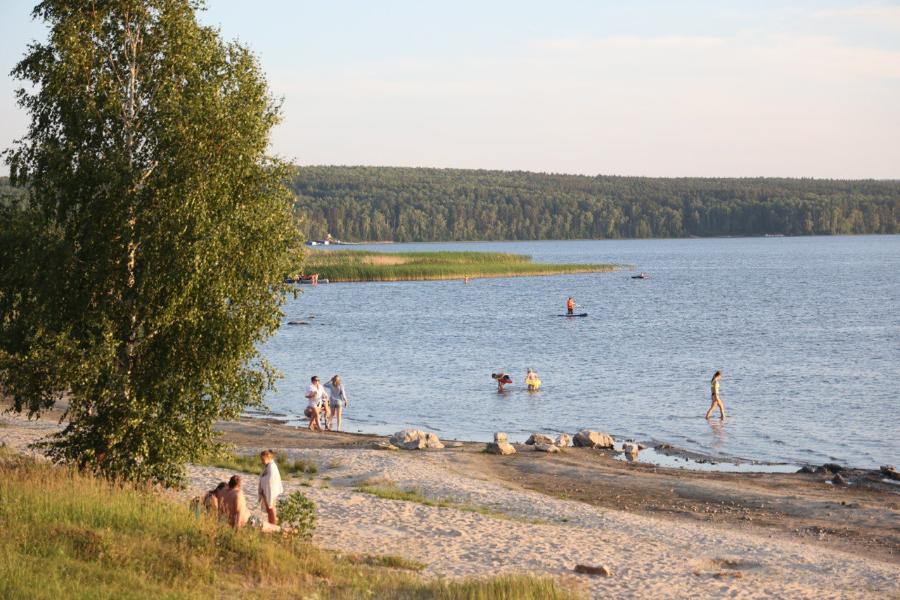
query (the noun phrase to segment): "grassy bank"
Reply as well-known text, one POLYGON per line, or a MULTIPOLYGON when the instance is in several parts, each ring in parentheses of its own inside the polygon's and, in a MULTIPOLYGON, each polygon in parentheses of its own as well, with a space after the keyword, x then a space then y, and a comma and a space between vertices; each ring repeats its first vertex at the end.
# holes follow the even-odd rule
POLYGON ((617 266, 608 264, 566 264, 534 263, 530 256, 503 253, 481 252, 380 252, 345 250, 309 250, 306 255, 305 273, 318 273, 321 278, 326 278, 333 282, 362 281, 389 281, 462 279, 465 275, 474 278, 551 275, 577 273, 605 272, 614 270, 617 266))
POLYGON ((514 599, 571 598, 573 593, 549 580, 523 576, 505 576, 489 580, 425 581, 413 571, 422 565, 394 557, 339 556, 295 539, 265 536, 250 529, 236 533, 212 519, 195 517, 186 506, 175 504, 150 491, 121 486, 15 455, 0 447, 0 593, 0 599, 39 598, 216 598, 232 596, 243 598, 369 598, 514 599))

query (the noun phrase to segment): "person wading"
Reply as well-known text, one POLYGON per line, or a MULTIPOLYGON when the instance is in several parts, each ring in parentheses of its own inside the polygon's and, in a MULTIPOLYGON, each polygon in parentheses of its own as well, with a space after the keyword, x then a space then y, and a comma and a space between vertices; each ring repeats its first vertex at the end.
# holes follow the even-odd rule
POLYGON ((725 409, 719 395, 719 384, 721 377, 721 371, 716 371, 710 382, 711 386, 711 404, 704 418, 709 419, 714 409, 718 406, 720 413, 720 418, 724 420, 725 418, 725 409))

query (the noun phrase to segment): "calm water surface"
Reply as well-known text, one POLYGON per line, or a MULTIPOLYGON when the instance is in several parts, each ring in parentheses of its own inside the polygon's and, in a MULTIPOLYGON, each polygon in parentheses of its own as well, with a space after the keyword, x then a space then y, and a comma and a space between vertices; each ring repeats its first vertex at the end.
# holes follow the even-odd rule
POLYGON ((572 432, 583 426, 645 441, 663 441, 716 456, 778 461, 813 462, 838 461, 863 468, 900 462, 900 236, 409 244, 371 247, 382 251, 431 250, 485 250, 531 254, 537 261, 621 263, 649 273, 649 280, 631 280, 632 272, 462 281, 334 284, 306 287, 301 297, 287 304, 285 320, 309 319, 311 326, 283 326, 262 351, 284 374, 277 391, 266 399, 272 411, 292 418, 302 413, 309 376, 342 374, 351 403, 345 429, 386 434, 408 426, 432 430, 444 438, 486 440, 499 429, 522 441, 530 432, 572 432), (702 418, 709 404, 709 379, 716 368, 723 371, 721 394, 729 416, 725 422, 702 418), (566 297, 572 295, 590 316, 576 319, 560 318, 566 297), (545 384, 539 393, 524 392, 522 383, 527 367, 535 368, 545 384), (508 393, 497 395, 490 373, 508 371, 515 382, 508 393))

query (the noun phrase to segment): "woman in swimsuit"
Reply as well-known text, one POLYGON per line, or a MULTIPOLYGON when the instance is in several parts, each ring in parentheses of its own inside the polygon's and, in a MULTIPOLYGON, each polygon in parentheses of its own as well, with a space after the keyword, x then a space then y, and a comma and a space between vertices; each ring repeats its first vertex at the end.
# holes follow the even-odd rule
POLYGON ((716 371, 710 382, 711 386, 711 404, 706 414, 706 419, 709 419, 711 414, 716 407, 718 407, 720 414, 720 418, 724 420, 725 414, 724 406, 719 395, 719 383, 721 376, 721 371, 716 371))

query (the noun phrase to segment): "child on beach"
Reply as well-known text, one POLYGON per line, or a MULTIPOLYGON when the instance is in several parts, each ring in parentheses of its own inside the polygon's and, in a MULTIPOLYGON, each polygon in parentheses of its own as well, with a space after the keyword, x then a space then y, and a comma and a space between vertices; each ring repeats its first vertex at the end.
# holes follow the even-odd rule
POLYGON ((704 418, 709 419, 711 414, 716 407, 718 407, 720 412, 720 417, 723 421, 725 418, 725 413, 724 406, 719 395, 719 383, 721 376, 721 371, 716 371, 710 382, 711 386, 711 404, 704 418))
POLYGON ((267 513, 268 523, 275 525, 277 524, 276 504, 278 496, 284 492, 279 470, 274 460, 275 456, 271 450, 266 450, 260 453, 260 459, 263 466, 263 471, 259 481, 258 490, 260 505, 267 513))

